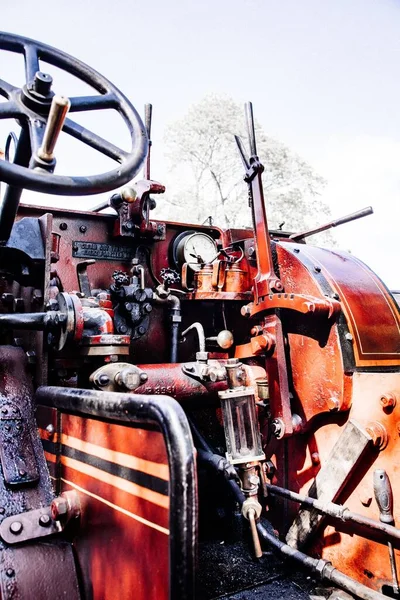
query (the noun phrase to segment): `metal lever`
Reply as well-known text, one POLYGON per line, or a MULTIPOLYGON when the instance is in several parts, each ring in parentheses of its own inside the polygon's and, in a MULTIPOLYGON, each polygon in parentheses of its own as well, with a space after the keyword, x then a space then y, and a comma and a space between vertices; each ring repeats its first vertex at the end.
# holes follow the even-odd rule
POLYGON ((371 206, 370 206, 335 220, 330 221, 330 222, 312 229, 298 233, 290 235, 290 239, 298 241, 310 236, 327 230, 363 217, 373 214, 373 210, 371 206))
POLYGON ((62 129, 70 106, 70 101, 67 97, 59 96, 54 96, 51 105, 46 127, 43 138, 42 144, 37 153, 39 159, 49 163, 54 160, 54 151, 57 140, 62 129))
POLYGON ((89 259, 79 263, 76 265, 78 281, 80 292, 87 298, 92 295, 90 283, 87 272, 87 267, 97 262, 93 259, 89 259))
POLYGON ((145 125, 148 138, 148 151, 144 168, 144 179, 150 180, 150 166, 151 144, 152 146, 151 138, 151 134, 152 112, 152 104, 145 104, 145 125))
MULTIPOLYGON (((381 469, 374 470, 373 483, 375 497, 379 510, 379 520, 383 523, 394 525, 393 506, 393 493, 389 478, 385 470, 381 469)), ((396 562, 394 551, 392 543, 388 541, 389 556, 392 574, 393 586, 394 592, 397 596, 400 592, 397 573, 396 562)))

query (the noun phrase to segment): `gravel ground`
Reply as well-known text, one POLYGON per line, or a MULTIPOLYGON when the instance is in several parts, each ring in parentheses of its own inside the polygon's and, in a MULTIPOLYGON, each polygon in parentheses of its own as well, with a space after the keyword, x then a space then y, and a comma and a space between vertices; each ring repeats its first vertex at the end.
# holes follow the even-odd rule
POLYGON ((230 543, 220 539, 212 542, 204 542, 199 545, 199 565, 196 589, 196 600, 215 600, 219 599, 236 600, 276 600, 280 599, 295 600, 338 600, 343 600, 351 597, 342 593, 332 594, 333 588, 324 586, 306 571, 300 569, 293 562, 283 561, 274 553, 265 551, 262 558, 258 560, 252 558, 247 541, 238 541, 230 543))

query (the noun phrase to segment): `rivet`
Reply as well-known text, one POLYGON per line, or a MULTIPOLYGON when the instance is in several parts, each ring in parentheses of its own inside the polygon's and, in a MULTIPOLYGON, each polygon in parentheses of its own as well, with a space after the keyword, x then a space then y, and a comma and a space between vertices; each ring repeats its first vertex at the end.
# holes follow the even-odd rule
POLYGON ((23 525, 22 524, 20 521, 15 521, 11 523, 10 527, 10 531, 15 535, 17 535, 21 533, 23 529, 23 525))
POLYGON ((321 267, 319 266, 314 266, 314 270, 316 273, 320 273, 321 271, 321 267))
POLYGON ((88 228, 84 225, 82 225, 79 227, 79 231, 82 233, 86 233, 87 229, 88 228))
POLYGON ((348 341, 353 341, 353 337, 351 333, 349 332, 348 331, 345 335, 345 339, 348 341))
POLYGON ((49 515, 45 514, 44 514, 39 517, 39 524, 44 527, 48 527, 51 523, 51 519, 49 515))
POLYGON ((18 472, 21 477, 25 477, 27 474, 27 472, 23 469, 19 469, 19 471, 18 472))
POLYGON ((60 230, 64 231, 67 230, 68 226, 67 223, 63 222, 61 222, 59 226, 60 230))
POLYGON ((4 507, 0 507, 0 513, 1 515, 5 514, 5 509, 4 507))
POLYGON ((6 571, 6 575, 9 577, 13 577, 15 574, 15 573, 14 569, 10 568, 9 567, 6 571))

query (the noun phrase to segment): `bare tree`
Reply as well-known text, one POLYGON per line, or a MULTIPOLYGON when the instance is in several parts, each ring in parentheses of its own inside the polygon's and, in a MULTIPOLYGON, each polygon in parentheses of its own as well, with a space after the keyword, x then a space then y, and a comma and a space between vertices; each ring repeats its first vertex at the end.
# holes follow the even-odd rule
MULTIPOLYGON (((251 216, 247 206, 247 191, 243 179, 243 168, 233 136, 237 133, 246 141, 243 107, 229 98, 212 95, 193 105, 185 116, 168 127, 165 138, 169 168, 166 188, 174 192, 166 196, 169 218, 202 222, 210 215, 215 219, 215 223, 226 227, 251 225, 251 216)), ((285 229, 298 231, 327 220, 330 215, 329 207, 319 197, 326 182, 307 163, 282 143, 266 135, 257 122, 256 129, 258 151, 261 161, 265 165, 264 185, 269 221, 273 228, 285 221, 285 229)))

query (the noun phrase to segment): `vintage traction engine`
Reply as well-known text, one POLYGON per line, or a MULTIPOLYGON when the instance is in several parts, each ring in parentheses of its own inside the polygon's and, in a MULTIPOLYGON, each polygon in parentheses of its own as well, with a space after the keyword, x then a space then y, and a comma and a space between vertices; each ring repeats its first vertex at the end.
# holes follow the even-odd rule
POLYGON ((0 211, 0 584, 2 599, 113 598, 194 598, 198 539, 240 517, 249 565, 270 546, 357 597, 371 599, 399 596, 396 566, 400 544, 400 485, 397 479, 400 461, 400 313, 395 298, 373 272, 350 254, 305 245, 306 233, 268 232, 251 106, 247 105, 250 157, 237 138, 248 187, 254 230, 223 230, 213 227, 151 220, 154 197, 165 189, 150 178, 149 156, 150 106, 144 124, 127 98, 101 74, 63 52, 25 37, 0 33, 0 49, 24 55, 26 80, 21 89, 0 79, 0 119, 15 118, 21 127, 13 161, 0 160, 0 181, 4 182, 0 211), (55 175, 55 143, 61 130, 118 162, 117 168, 105 174, 81 177, 55 175), (131 181, 144 162, 144 178, 113 194, 109 201, 88 212, 19 205, 23 188, 60 195, 82 195, 115 190, 131 181), (75 122, 73 112, 115 109, 129 128, 133 148, 128 153, 75 122), (93 87, 93 95, 68 98, 53 95, 51 77, 40 69, 39 60, 64 70, 93 87), (115 208, 112 215, 101 211, 106 205, 115 208))

